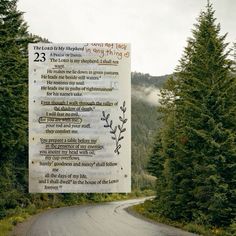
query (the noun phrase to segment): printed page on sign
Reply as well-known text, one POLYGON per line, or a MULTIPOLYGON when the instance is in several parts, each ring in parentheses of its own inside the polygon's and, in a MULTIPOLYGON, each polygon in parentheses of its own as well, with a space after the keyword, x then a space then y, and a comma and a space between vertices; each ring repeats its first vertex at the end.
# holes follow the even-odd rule
POLYGON ((62 44, 40 43, 38 44, 29 44, 29 192, 33 193, 92 192, 131 192, 131 82, 130 59, 130 44, 122 43, 102 43, 62 44))

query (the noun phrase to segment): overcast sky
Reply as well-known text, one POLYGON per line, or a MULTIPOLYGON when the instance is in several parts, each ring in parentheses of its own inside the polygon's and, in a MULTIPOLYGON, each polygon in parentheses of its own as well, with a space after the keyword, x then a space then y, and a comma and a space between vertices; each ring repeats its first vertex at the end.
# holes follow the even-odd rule
MULTIPOLYGON (((186 44, 186 40, 191 34, 191 30, 201 10, 205 8, 207 0, 19 0, 18 6, 21 11, 25 12, 24 17, 29 26, 30 32, 46 38, 55 43, 75 43, 98 42, 124 42, 131 43, 132 51, 132 71, 144 72, 153 75, 162 75, 172 73, 177 65, 183 51, 183 48, 186 44)), ((227 42, 236 42, 236 0, 212 0, 216 12, 217 22, 221 22, 221 34, 228 32, 227 42)))

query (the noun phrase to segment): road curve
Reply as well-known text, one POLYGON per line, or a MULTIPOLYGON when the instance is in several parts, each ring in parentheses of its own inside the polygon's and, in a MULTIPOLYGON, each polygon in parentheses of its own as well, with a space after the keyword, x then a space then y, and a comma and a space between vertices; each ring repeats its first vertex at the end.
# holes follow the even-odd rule
POLYGON ((140 218, 137 218, 127 212, 125 209, 130 206, 143 202, 145 199, 136 199, 132 200, 120 201, 102 204, 85 206, 79 206, 67 207, 50 210, 36 217, 27 229, 22 236, 191 236, 196 235, 162 224, 158 224, 145 221, 140 218))

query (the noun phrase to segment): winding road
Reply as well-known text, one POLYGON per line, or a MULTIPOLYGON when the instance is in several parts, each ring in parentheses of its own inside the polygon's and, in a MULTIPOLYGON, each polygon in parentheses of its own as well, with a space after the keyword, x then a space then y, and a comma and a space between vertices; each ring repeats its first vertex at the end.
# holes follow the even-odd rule
POLYGON ((132 200, 120 201, 94 205, 66 207, 50 210, 39 215, 34 218, 27 227, 24 227, 19 234, 15 232, 13 235, 22 236, 191 236, 195 235, 167 225, 155 223, 138 218, 128 213, 125 209, 133 205, 143 202, 145 199, 136 199, 132 200))

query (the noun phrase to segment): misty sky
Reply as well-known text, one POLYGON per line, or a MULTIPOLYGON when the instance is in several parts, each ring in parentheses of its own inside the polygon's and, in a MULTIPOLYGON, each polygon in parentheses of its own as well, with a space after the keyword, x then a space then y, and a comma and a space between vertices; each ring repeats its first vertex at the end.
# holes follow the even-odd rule
MULTIPOLYGON (((124 42, 131 43, 132 51, 132 71, 144 72, 153 75, 162 75, 172 73, 177 64, 183 52, 183 48, 186 44, 187 37, 191 36, 191 30, 201 10, 205 7, 207 0, 19 0, 18 6, 21 11, 25 12, 24 17, 28 24, 30 32, 46 38, 55 43, 75 43, 98 42, 124 42)), ((235 28, 236 16, 236 0, 212 0, 216 12, 217 22, 221 22, 222 34, 228 32, 227 42, 236 42, 236 32, 235 28)))

